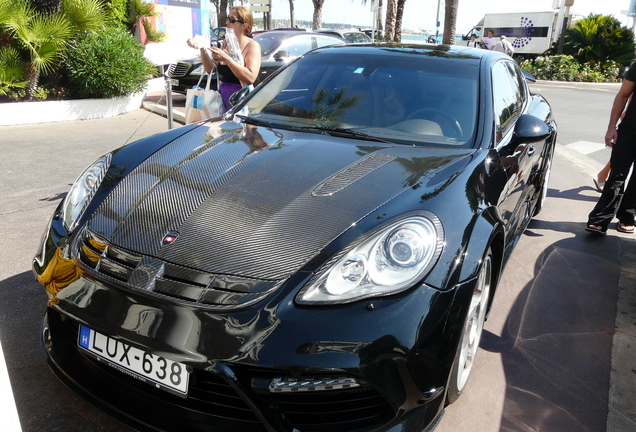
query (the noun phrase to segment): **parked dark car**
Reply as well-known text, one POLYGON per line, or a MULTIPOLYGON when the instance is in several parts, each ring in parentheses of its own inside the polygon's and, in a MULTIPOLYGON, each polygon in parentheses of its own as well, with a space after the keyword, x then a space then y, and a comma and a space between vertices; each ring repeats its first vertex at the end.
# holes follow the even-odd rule
POLYGON ((210 35, 210 39, 211 43, 218 41, 224 40, 227 28, 228 27, 218 27, 213 29, 212 28, 210 35))
POLYGON ((372 42, 371 37, 363 32, 355 29, 321 29, 315 31, 321 33, 322 33, 334 36, 340 38, 348 43, 367 43, 372 42))
MULTIPOLYGON (((254 38, 261 46, 262 58, 259 76, 254 84, 257 85, 283 65, 313 49, 330 45, 337 45, 346 43, 341 39, 324 34, 319 34, 296 29, 298 30, 268 31, 256 34, 254 38)), ((172 88, 174 92, 186 93, 187 89, 195 86, 201 77, 201 74, 206 74, 200 60, 178 62, 174 72, 171 77, 172 88)), ((216 80, 212 78, 212 88, 216 87, 216 80)), ((202 83, 206 82, 208 78, 203 78, 202 83)))
POLYGON ((541 95, 531 94, 518 64, 501 53, 458 46, 380 45, 338 45, 314 50, 288 65, 246 96, 222 117, 148 137, 106 154, 81 174, 54 214, 32 266, 36 277, 50 296, 41 338, 51 369, 71 388, 139 430, 235 432, 310 432, 419 431, 437 423, 444 406, 458 398, 466 386, 479 344, 482 328, 508 257, 530 220, 544 206, 557 132, 550 106, 541 95))

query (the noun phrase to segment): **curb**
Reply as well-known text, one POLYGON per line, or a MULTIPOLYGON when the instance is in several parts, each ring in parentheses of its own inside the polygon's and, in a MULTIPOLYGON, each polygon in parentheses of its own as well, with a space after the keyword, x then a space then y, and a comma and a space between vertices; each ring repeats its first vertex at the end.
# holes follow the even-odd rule
MULTIPOLYGON (((157 102, 153 102, 148 100, 144 100, 142 104, 143 108, 151 112, 162 116, 167 117, 168 110, 166 105, 162 105, 160 100, 157 102)), ((172 114, 173 120, 178 122, 185 125, 185 112, 180 110, 173 107, 172 114)))
POLYGON ((90 99, 55 101, 21 102, 0 103, 0 125, 16 125, 57 122, 61 121, 94 119, 112 117, 134 110, 140 107, 145 94, 141 92, 126 96, 108 99, 90 99))

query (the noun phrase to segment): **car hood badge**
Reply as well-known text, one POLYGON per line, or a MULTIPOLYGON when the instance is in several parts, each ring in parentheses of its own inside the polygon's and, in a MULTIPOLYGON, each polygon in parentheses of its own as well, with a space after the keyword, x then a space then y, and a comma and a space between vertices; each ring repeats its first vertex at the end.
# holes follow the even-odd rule
POLYGON ((172 244, 177 238, 180 234, 177 232, 169 232, 163 237, 162 242, 162 247, 165 246, 172 244))

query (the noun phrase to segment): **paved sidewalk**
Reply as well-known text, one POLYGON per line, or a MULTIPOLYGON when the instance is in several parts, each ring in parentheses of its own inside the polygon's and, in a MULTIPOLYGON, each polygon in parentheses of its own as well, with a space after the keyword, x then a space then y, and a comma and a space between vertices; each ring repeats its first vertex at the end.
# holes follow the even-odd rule
MULTIPOLYGON (((607 432, 631 432, 636 430, 636 263, 636 239, 633 235, 625 234, 620 234, 613 230, 610 235, 617 234, 620 238, 620 263, 621 273, 618 284, 618 296, 615 328, 613 337, 612 358, 612 365, 610 377, 610 387, 608 399, 608 411, 607 432)), ((557 151, 559 155, 570 161, 580 170, 587 173, 591 179, 603 168, 601 164, 586 156, 567 149, 563 146, 558 146, 557 151)))

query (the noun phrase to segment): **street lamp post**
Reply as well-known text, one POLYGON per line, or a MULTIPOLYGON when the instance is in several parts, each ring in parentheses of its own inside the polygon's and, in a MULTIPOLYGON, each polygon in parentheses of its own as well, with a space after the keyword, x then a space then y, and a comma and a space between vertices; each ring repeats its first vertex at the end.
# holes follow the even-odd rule
POLYGON ((438 43, 440 22, 440 11, 441 1, 443 0, 438 0, 437 8, 436 21, 436 35, 435 39, 436 43, 438 43))

